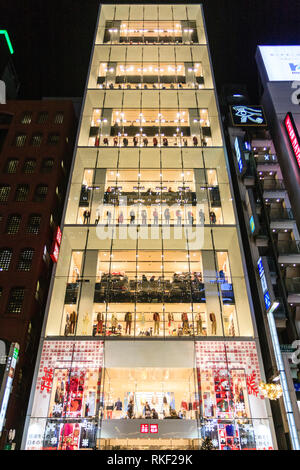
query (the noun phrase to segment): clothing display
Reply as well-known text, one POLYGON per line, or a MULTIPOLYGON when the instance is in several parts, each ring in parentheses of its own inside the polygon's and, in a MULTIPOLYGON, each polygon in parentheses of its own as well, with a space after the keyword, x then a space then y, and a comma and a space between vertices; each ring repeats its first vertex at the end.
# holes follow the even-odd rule
POLYGON ((98 312, 97 315, 97 325, 96 334, 100 333, 101 336, 103 334, 103 330, 104 316, 102 312, 98 312))
POLYGON ((75 311, 71 311, 73 312, 70 315, 70 333, 73 334, 75 333, 75 328, 77 319, 77 315, 75 311))

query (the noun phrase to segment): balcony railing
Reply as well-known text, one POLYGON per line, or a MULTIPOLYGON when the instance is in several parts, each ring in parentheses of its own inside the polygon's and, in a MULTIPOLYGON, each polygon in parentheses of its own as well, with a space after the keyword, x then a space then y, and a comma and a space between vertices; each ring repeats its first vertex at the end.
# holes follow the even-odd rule
POLYGON ((277 245, 278 253, 281 254, 300 254, 300 240, 280 240, 282 241, 278 241, 277 245))
POLYGON ((296 277, 294 278, 289 278, 285 280, 285 282, 288 293, 295 294, 299 294, 300 296, 300 277, 296 277))
POLYGON ((288 220, 293 220, 294 218, 293 214, 291 209, 280 209, 278 210, 271 210, 269 216, 270 214, 270 217, 271 221, 288 220))
POLYGON ((279 180, 267 179, 263 179, 262 182, 264 191, 273 190, 285 190, 285 186, 283 181, 279 180))

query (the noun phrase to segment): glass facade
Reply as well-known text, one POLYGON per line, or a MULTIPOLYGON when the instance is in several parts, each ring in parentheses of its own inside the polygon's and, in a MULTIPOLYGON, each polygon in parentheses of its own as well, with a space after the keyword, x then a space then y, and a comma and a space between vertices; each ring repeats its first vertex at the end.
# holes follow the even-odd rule
POLYGON ((248 292, 219 117, 201 8, 196 5, 102 5, 97 27, 64 218, 62 240, 51 293, 40 360, 24 440, 24 449, 100 449, 146 448, 199 449, 204 438, 209 437, 217 449, 269 449, 275 447, 269 406, 260 394, 258 386, 262 375, 253 314, 248 292))

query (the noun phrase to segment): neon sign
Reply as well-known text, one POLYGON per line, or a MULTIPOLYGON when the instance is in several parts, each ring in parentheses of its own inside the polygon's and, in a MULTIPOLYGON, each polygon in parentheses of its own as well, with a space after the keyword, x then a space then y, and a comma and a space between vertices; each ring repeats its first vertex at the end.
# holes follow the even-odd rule
POLYGON ((50 256, 53 262, 57 263, 58 259, 61 241, 62 235, 61 231, 59 226, 58 226, 54 234, 54 237, 52 246, 50 256))
POLYGON ((299 141, 300 141, 297 129, 295 124, 291 113, 287 113, 287 114, 284 121, 286 131, 293 151, 295 157, 299 168, 300 168, 300 145, 299 141))

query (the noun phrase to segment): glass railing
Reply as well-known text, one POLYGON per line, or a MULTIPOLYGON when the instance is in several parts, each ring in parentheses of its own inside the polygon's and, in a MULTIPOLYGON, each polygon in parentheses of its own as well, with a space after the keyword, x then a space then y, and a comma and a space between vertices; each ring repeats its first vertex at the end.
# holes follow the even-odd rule
POLYGON ((300 277, 297 277, 293 278, 289 278, 285 279, 285 282, 288 293, 296 294, 300 294, 300 277))
POLYGON ((97 136, 98 128, 91 128, 87 146, 93 146, 97 147, 101 146, 114 147, 199 147, 210 147, 218 144, 213 142, 211 131, 210 127, 204 128, 202 136, 198 134, 191 135, 190 128, 181 129, 182 135, 176 134, 176 127, 172 128, 160 129, 155 127, 151 128, 144 128, 142 133, 138 133, 136 128, 131 129, 128 127, 121 133, 112 131, 110 136, 97 136))
POLYGON ((291 209, 282 209, 284 208, 276 210, 271 210, 269 214, 271 221, 282 220, 293 220, 294 218, 293 214, 291 209))
POLYGON ((263 187, 264 191, 273 190, 284 190, 285 188, 284 182, 280 180, 267 179, 263 179, 262 182, 263 187))
POLYGON ((279 255, 280 254, 300 254, 300 240, 281 240, 277 242, 277 247, 279 255))

